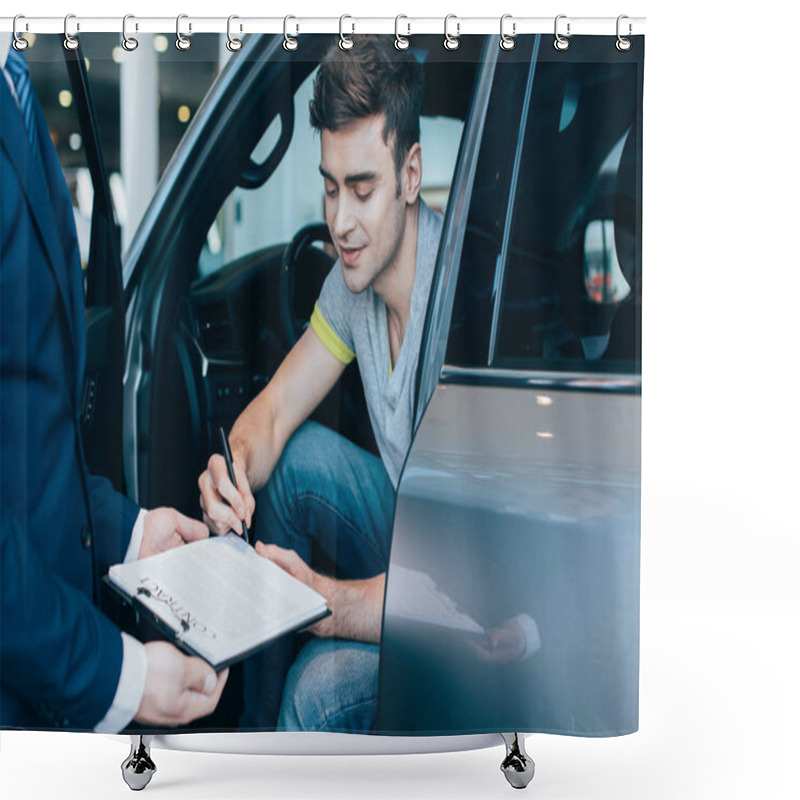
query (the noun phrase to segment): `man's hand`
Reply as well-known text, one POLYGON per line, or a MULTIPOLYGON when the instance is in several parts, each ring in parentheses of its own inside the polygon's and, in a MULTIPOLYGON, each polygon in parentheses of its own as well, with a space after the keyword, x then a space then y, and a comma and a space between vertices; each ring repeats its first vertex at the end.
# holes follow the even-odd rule
POLYGON ((211 667, 200 658, 186 656, 168 642, 150 642, 145 645, 148 666, 144 694, 135 718, 138 723, 169 726, 185 725, 194 720, 211 714, 216 708, 229 674, 228 669, 217 675, 211 667))
POLYGON ((517 619, 511 619, 496 628, 487 629, 484 637, 477 641, 468 641, 468 645, 481 662, 496 664, 505 664, 520 660, 526 651, 526 633, 517 619))
POLYGON ((266 485, 290 437, 327 395, 343 373, 345 365, 329 351, 310 326, 291 350, 267 384, 238 417, 229 435, 233 465, 238 491, 229 478, 224 458, 217 454, 211 455, 206 469, 198 479, 203 520, 213 532, 221 535, 232 530, 242 535, 242 519, 250 529, 256 504, 253 495, 266 485))
POLYGON ((224 458, 218 454, 213 454, 209 460, 207 468, 199 477, 200 501, 204 521, 211 530, 220 535, 232 529, 241 535, 243 533, 241 521, 244 520, 249 529, 252 523, 252 516, 255 510, 255 501, 245 471, 235 459, 233 464, 234 472, 239 489, 235 488, 228 475, 224 458))
POLYGON ((139 554, 140 559, 160 553, 189 542, 200 540, 208 537, 209 533, 205 525, 198 521, 189 518, 172 508, 163 507, 148 511, 144 519, 142 539, 139 554))
MULTIPOLYGON (((291 575, 305 584, 324 597, 330 610, 333 611, 332 603, 335 591, 334 580, 312 570, 298 555, 294 550, 288 550, 272 544, 267 545, 257 540, 255 548, 257 553, 263 557, 271 560, 291 575)), ((334 629, 334 621, 333 614, 309 627, 308 630, 321 637, 331 637, 337 635, 334 629)))
POLYGON ((324 597, 332 614, 307 629, 321 637, 336 637, 376 643, 380 641, 382 612, 385 587, 385 573, 365 580, 346 581, 328 577, 314 571, 294 551, 281 548, 273 544, 264 544, 258 540, 255 550, 259 555, 272 561, 291 575, 307 585, 324 597))

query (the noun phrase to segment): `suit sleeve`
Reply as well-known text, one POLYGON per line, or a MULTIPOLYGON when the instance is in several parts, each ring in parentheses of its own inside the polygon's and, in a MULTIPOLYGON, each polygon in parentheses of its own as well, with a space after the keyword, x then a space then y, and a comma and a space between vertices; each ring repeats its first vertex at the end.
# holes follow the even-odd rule
POLYGON ((27 703, 51 727, 90 731, 105 715, 113 701, 121 672, 123 649, 119 630, 94 606, 86 595, 68 584, 42 562, 19 521, 5 504, 0 511, 0 617, 0 675, 3 685, 27 703))
MULTIPOLYGON (((122 560, 135 517, 135 507, 99 479, 84 478, 75 405, 82 339, 74 334, 80 303, 71 302, 70 282, 79 285, 79 272, 70 276, 70 267, 78 268, 69 200, 52 146, 43 153, 44 174, 35 166, 19 109, 3 78, 0 82, 0 340, 0 464, 0 721, 0 725, 21 725, 32 719, 37 727, 91 730, 107 713, 115 696, 122 668, 123 646, 119 630, 92 603, 93 567, 104 571, 111 562, 122 560), (94 536, 88 537, 88 519, 92 519, 94 536), (48 188, 64 190, 48 198, 48 188)), ((39 111, 40 142, 46 142, 47 128, 39 111)))
POLYGON ((95 475, 88 475, 88 491, 93 525, 96 565, 100 576, 105 575, 112 564, 123 562, 133 528, 140 510, 139 506, 114 489, 108 479, 95 475))

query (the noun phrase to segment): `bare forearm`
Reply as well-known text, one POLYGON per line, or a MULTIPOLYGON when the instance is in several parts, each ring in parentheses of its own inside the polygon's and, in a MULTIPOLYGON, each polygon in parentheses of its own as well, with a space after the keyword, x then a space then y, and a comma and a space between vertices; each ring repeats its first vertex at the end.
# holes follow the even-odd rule
POLYGON ((249 404, 238 418, 231 431, 229 438, 233 459, 243 466, 252 491, 257 492, 266 484, 283 449, 285 442, 277 439, 274 413, 268 390, 267 388, 249 404))
POLYGON ((373 643, 380 643, 383 605, 386 577, 385 573, 363 580, 338 580, 313 571, 294 551, 256 541, 256 553, 269 559, 291 575, 307 585, 324 597, 331 614, 309 629, 318 636, 344 638, 373 643))
POLYGON ((296 429, 313 411, 340 377, 344 367, 319 340, 310 327, 290 352, 264 390, 250 403, 237 420, 229 437, 234 460, 239 459, 244 466, 252 490, 256 491, 266 484, 287 442, 296 429))
POLYGON ((315 630, 321 636, 335 637, 375 643, 380 643, 385 579, 385 573, 371 579, 353 581, 339 580, 322 576, 317 576, 320 586, 316 589, 326 597, 332 615, 321 622, 315 630))

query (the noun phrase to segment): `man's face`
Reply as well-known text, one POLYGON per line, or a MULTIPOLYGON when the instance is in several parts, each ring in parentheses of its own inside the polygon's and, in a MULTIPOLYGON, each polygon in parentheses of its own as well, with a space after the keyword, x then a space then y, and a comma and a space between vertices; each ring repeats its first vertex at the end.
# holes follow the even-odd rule
POLYGON ((345 283, 352 292, 361 293, 396 259, 405 228, 406 196, 399 188, 395 167, 391 137, 388 143, 383 140, 385 117, 381 114, 359 120, 347 128, 339 131, 321 130, 321 170, 325 187, 325 217, 335 246, 341 260, 345 283))

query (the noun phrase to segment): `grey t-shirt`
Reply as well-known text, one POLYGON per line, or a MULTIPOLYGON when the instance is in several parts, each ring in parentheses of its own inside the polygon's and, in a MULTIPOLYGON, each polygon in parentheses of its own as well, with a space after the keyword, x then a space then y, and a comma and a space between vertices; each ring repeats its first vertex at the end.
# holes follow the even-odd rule
POLYGON ((411 441, 414 388, 422 333, 431 283, 443 221, 441 214, 431 211, 420 199, 415 273, 408 324, 397 362, 392 369, 388 332, 386 304, 370 287, 358 294, 352 293, 345 284, 341 263, 337 260, 325 281, 311 320, 312 327, 331 353, 345 364, 357 357, 372 425, 382 461, 395 488, 411 441))

